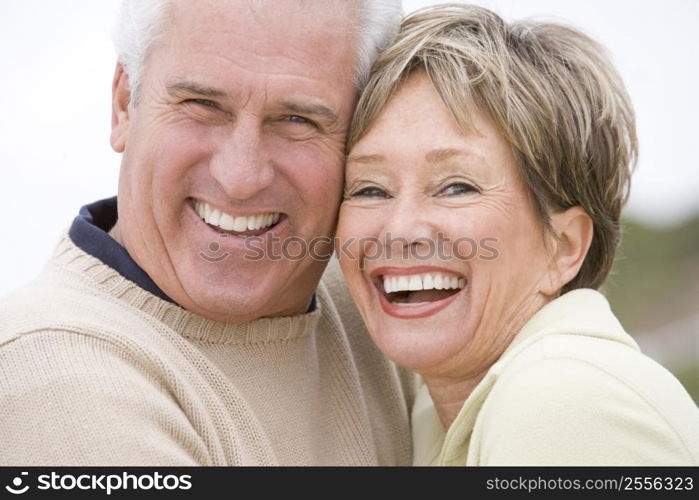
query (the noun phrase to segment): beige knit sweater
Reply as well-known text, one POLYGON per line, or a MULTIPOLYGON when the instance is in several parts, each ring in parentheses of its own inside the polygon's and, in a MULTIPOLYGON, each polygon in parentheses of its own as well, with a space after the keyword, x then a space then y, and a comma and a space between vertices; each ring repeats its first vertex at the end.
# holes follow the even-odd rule
POLYGON ((206 319, 151 295, 77 247, 65 235, 39 279, 0 301, 0 465, 140 465, 411 464, 409 417, 415 390, 413 377, 393 366, 374 347, 333 263, 317 290, 318 306, 314 312, 294 317, 266 318, 243 324, 223 324, 206 319))

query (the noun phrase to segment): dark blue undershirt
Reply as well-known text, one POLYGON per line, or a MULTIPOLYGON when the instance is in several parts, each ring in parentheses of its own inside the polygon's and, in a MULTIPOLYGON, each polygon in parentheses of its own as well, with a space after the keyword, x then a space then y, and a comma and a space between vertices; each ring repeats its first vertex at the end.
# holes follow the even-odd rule
POLYGON ((75 245, 113 269, 125 278, 133 282, 143 289, 164 300, 174 303, 153 281, 143 269, 134 261, 126 250, 113 238, 107 233, 115 226, 117 219, 117 197, 97 201, 81 208, 79 214, 74 220, 69 231, 69 235, 75 245))
MULTIPOLYGON (((133 282, 141 288, 162 299, 171 303, 176 303, 160 289, 143 269, 134 261, 126 250, 113 238, 107 233, 115 226, 117 219, 117 196, 92 203, 81 208, 79 214, 74 220, 69 230, 69 236, 75 245, 113 269, 125 278, 133 282)), ((315 310, 316 304, 316 299, 314 294, 308 312, 315 310)))

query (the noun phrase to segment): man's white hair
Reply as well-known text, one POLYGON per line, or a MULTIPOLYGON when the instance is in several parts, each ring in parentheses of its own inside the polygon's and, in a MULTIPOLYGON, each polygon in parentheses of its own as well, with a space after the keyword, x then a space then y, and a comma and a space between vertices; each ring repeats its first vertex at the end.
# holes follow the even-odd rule
MULTIPOLYGON (((161 22, 169 0, 123 0, 117 24, 113 36, 118 58, 128 75, 133 99, 137 94, 148 52, 153 43, 162 32, 161 22)), ((398 30, 402 14, 401 0, 346 0, 354 3, 358 14, 358 22, 355 28, 357 44, 356 48, 357 54, 354 82, 356 87, 361 90, 367 82, 371 67, 380 52, 390 41, 398 30)))

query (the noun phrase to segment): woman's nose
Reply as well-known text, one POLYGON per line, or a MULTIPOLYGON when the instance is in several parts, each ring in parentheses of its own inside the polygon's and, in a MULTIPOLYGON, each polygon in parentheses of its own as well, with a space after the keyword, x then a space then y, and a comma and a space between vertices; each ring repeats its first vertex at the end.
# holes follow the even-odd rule
POLYGON ((393 258, 398 255, 413 259, 417 256, 428 257, 431 250, 435 248, 439 221, 433 220, 434 216, 426 205, 422 197, 418 196, 401 196, 396 199, 385 219, 379 239, 393 258))

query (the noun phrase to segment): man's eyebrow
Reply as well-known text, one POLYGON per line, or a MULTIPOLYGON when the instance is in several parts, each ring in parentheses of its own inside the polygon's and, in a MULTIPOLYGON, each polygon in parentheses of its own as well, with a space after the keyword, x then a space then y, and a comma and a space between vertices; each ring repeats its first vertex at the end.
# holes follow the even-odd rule
POLYGON ((190 82, 179 82, 167 86, 167 90, 170 95, 183 95, 181 94, 196 95, 206 97, 217 98, 226 97, 227 94, 222 90, 211 87, 206 87, 190 82))
POLYGON ((301 103, 289 101, 281 101, 277 104, 283 109, 289 112, 304 115, 317 116, 333 122, 338 120, 337 114, 329 108, 321 104, 305 103, 301 103))

